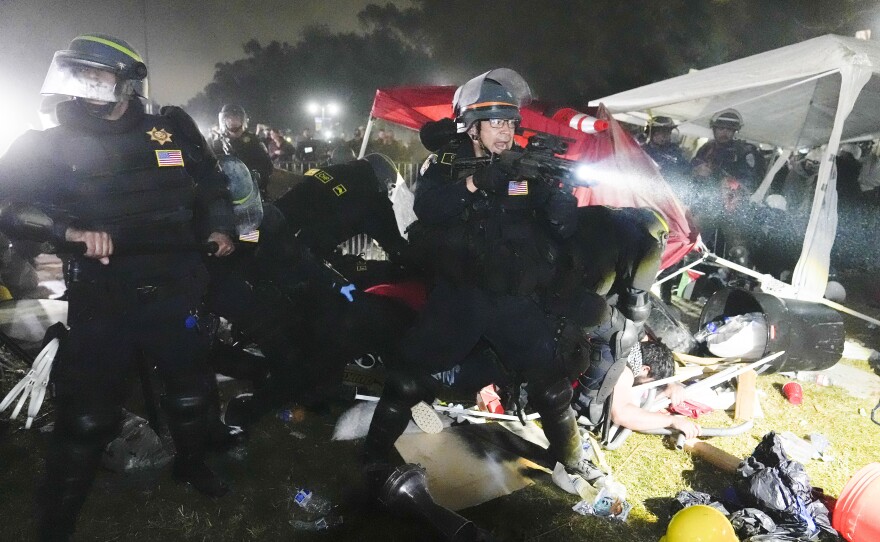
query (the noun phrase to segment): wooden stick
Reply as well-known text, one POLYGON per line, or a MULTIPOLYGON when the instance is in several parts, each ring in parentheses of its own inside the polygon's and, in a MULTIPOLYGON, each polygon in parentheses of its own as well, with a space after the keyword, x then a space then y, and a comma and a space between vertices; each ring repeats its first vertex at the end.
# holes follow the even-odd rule
POLYGON ((736 393, 736 397, 734 418, 746 421, 752 419, 754 414, 757 374, 755 370, 749 370, 739 375, 736 393))
POLYGON ((685 441, 684 450, 694 456, 702 459, 724 472, 729 473, 735 472, 742 460, 741 459, 706 442, 695 439, 685 441))

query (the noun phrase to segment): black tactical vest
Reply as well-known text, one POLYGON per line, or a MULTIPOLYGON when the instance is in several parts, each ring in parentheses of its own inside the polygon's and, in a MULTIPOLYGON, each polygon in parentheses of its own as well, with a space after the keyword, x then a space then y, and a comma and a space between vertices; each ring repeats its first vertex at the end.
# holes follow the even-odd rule
MULTIPOLYGON (((90 133, 65 125, 49 130, 49 140, 55 149, 56 165, 70 173, 58 179, 56 200, 64 213, 70 216, 72 227, 110 232, 116 247, 130 243, 195 243, 195 233, 193 229, 193 210, 195 203, 195 182, 185 169, 186 162, 193 154, 193 146, 167 117, 145 114, 138 125, 123 133, 90 133)), ((80 258, 85 275, 106 276, 111 273, 118 278, 130 278, 180 275, 200 259, 194 251, 190 254, 111 257, 112 264, 105 270, 94 260, 80 258)))

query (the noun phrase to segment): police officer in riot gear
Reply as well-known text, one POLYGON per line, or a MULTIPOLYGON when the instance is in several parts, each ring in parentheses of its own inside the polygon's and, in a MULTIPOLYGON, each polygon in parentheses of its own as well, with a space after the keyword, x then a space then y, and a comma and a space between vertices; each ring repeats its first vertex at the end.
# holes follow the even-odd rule
POLYGON ((734 109, 727 109, 714 114, 710 122, 714 139, 708 142, 699 149, 691 162, 692 173, 697 180, 712 180, 716 182, 723 177, 732 177, 745 186, 750 193, 757 189, 764 176, 766 166, 760 151, 753 145, 737 139, 736 134, 743 126, 743 119, 739 112, 734 109))
POLYGON ((265 351, 273 363, 266 383, 251 396, 245 395, 233 399, 227 406, 226 423, 247 427, 259 417, 325 382, 337 383, 345 363, 362 354, 386 349, 386 344, 397 343, 387 337, 387 328, 375 320, 385 318, 398 319, 385 309, 385 301, 357 290, 349 291, 346 278, 324 267, 323 262, 334 263, 337 258, 337 246, 356 235, 365 234, 380 244, 394 264, 409 263, 406 242, 400 234, 388 194, 388 185, 397 181, 397 170, 386 156, 371 154, 362 159, 308 170, 299 182, 274 203, 284 220, 284 232, 274 250, 259 249, 257 260, 251 267, 260 273, 255 282, 258 296, 269 296, 262 303, 267 309, 233 321, 265 351), (284 354, 281 344, 290 344, 284 354), (307 284, 306 288, 289 286, 307 284))
POLYGON ((224 256, 233 251, 231 206, 221 172, 192 120, 176 107, 166 115, 147 115, 139 96, 145 96, 147 69, 140 57, 126 42, 106 35, 93 34, 76 37, 67 50, 56 52, 41 92, 73 97, 57 106, 60 126, 42 132, 30 131, 17 140, 0 162, 0 196, 4 201, 30 203, 53 217, 56 239, 85 243, 85 253, 66 258, 70 331, 61 346, 53 373, 56 418, 48 453, 45 479, 39 494, 39 527, 42 540, 68 540, 97 470, 102 449, 117 433, 136 352, 141 351, 154 361, 166 387, 162 401, 177 452, 173 470, 174 477, 211 496, 223 495, 227 486, 204 465, 206 427, 202 348, 197 309, 205 288, 206 273, 198 252, 161 252, 163 244, 195 243, 207 238, 219 245, 213 256, 224 256), (137 255, 115 254, 128 243, 154 243, 160 253, 137 255), (196 212, 205 232, 196 231, 196 212))
MULTIPOLYGON (((612 394, 620 391, 620 387, 638 377, 662 378, 669 375, 650 374, 642 369, 640 359, 646 323, 651 312, 652 302, 649 291, 657 274, 668 237, 668 227, 660 215, 649 208, 613 208, 601 206, 587 206, 578 209, 579 222, 577 232, 563 244, 557 268, 557 277, 545 297, 548 313, 558 316, 559 334, 559 353, 572 379, 578 381, 573 404, 578 413, 595 425, 602 425, 604 434, 613 417, 612 405, 620 410, 630 403, 626 397, 618 397, 614 404, 612 394)), ((647 416, 654 427, 640 426, 636 429, 660 428, 671 424, 692 433, 696 428, 685 420, 647 416)), ((652 362, 650 371, 661 368, 652 362)), ((632 416, 618 415, 631 422, 632 416)))
POLYGON ((650 118, 646 128, 647 141, 642 148, 655 162, 664 178, 673 185, 680 183, 689 172, 690 166, 678 144, 672 141, 672 135, 677 126, 671 117, 660 116, 650 118))
POLYGON ((540 183, 517 179, 494 163, 463 179, 454 178, 452 164, 457 157, 491 156, 512 148, 521 104, 530 97, 529 86, 516 72, 498 68, 469 81, 457 90, 454 103, 458 136, 431 155, 422 170, 415 192, 415 210, 423 230, 420 234, 436 258, 435 284, 418 322, 402 342, 403 365, 390 372, 365 442, 364 455, 369 481, 382 481, 394 443, 410 418, 410 408, 422 400, 430 403, 435 393, 430 375, 453 368, 483 339, 489 342, 506 368, 528 382, 529 402, 541 413, 544 431, 550 442, 550 456, 594 481, 602 475, 582 455, 581 441, 570 404, 573 392, 565 370, 555 355, 554 329, 536 300, 536 294, 552 274, 552 243, 574 232, 576 203, 571 195, 540 183))
POLYGON ((405 249, 405 240, 401 237, 388 195, 389 188, 397 181, 397 171, 393 163, 384 155, 372 153, 359 160, 353 160, 346 163, 313 168, 305 172, 302 182, 296 184, 275 203, 287 220, 292 231, 299 232, 298 239, 320 258, 326 259, 335 251, 339 244, 358 234, 366 234, 377 242, 393 260, 399 257, 405 249))
POLYGON ((218 115, 218 132, 212 133, 211 146, 215 156, 229 155, 237 157, 253 171, 257 172, 257 182, 261 192, 265 194, 274 166, 264 143, 252 132, 248 130, 248 117, 242 105, 226 104, 221 109, 218 115))

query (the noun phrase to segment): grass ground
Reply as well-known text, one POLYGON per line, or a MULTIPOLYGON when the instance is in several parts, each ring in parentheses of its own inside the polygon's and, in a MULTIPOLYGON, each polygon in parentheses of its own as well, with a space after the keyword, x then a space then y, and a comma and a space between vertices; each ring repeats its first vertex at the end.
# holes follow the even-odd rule
MULTIPOLYGON (((356 458, 360 442, 330 442, 334 421, 349 403, 336 402, 319 411, 306 411, 299 422, 285 423, 275 418, 261 421, 246 447, 212 458, 212 465, 230 481, 235 490, 220 500, 209 500, 171 481, 169 468, 140 475, 101 474, 81 516, 77 540, 122 541, 179 540, 183 541, 354 540, 410 541, 431 539, 422 524, 376 511, 366 503, 356 458), (345 522, 329 531, 314 533, 295 529, 289 521, 309 519, 290 505, 290 490, 304 485, 336 505, 345 522)), ((627 486, 633 509, 625 525, 577 515, 571 509, 578 499, 557 489, 546 475, 528 488, 461 512, 502 540, 522 541, 615 540, 654 542, 662 535, 669 517, 669 505, 678 490, 693 489, 718 494, 733 481, 733 476, 719 473, 713 466, 668 446, 661 437, 636 434, 618 450, 606 455, 619 480, 627 486)), ((880 428, 865 415, 876 405, 877 398, 857 399, 841 388, 805 384, 803 405, 791 406, 779 391, 786 378, 769 374, 758 379, 765 418, 758 420, 753 430, 739 436, 711 440, 714 445, 741 458, 750 454, 766 431, 790 431, 800 436, 819 431, 831 442, 835 460, 827 463, 813 461, 805 466, 813 484, 836 497, 848 479, 861 467, 880 458, 880 428)), ((18 423, 0 425, 0 540, 26 540, 34 538, 32 504, 35 482, 40 477, 45 434, 35 431, 20 431, 18 423)), ((847 318, 847 331, 875 349, 876 331, 847 318)), ((721 426, 733 423, 727 413, 714 413, 700 420, 707 426, 721 426)), ((846 359, 841 362, 871 372, 867 363, 846 359)), ((0 392, 5 392, 12 378, 6 378, 0 392)))

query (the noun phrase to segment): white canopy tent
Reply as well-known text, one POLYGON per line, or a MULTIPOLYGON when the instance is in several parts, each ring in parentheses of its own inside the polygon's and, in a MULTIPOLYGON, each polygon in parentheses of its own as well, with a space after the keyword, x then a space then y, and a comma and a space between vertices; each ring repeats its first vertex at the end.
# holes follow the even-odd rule
POLYGON ((663 115, 708 131, 709 118, 716 112, 732 106, 742 114, 745 122, 739 137, 753 142, 770 144, 783 149, 782 154, 752 199, 762 199, 775 173, 793 150, 825 145, 803 248, 792 279, 793 295, 801 298, 818 300, 823 296, 827 282, 831 249, 837 229, 837 196, 834 160, 841 140, 872 138, 880 133, 880 42, 827 35, 796 44, 705 69, 592 101, 591 106, 603 104, 620 120, 642 123, 651 116, 663 115))

